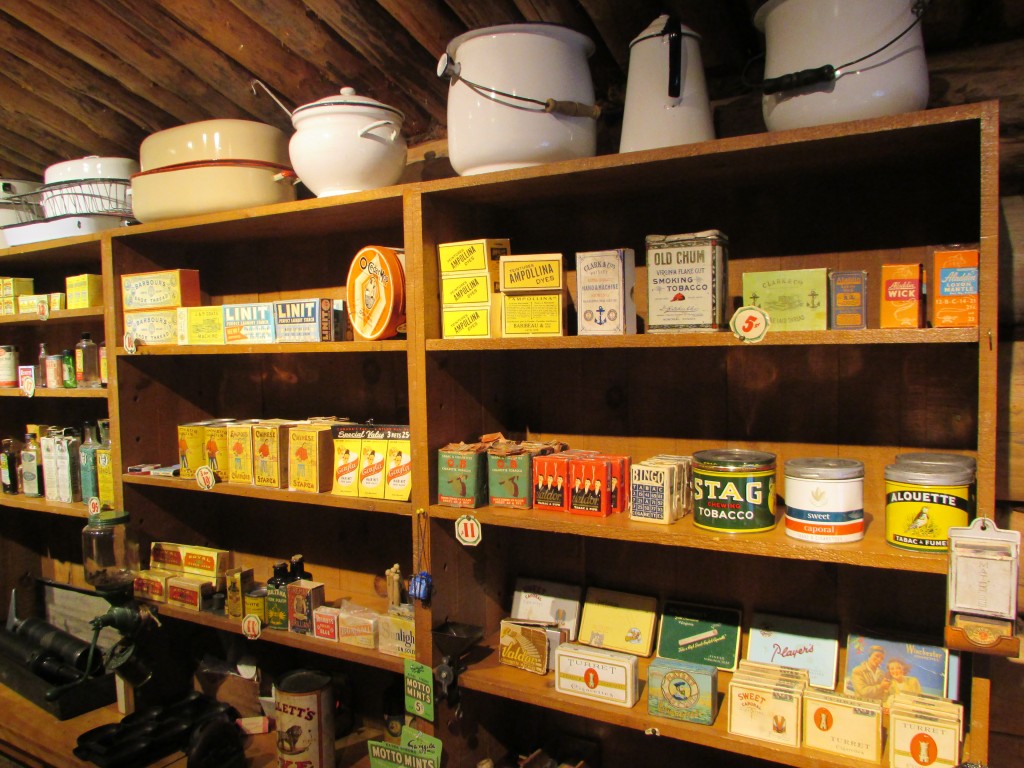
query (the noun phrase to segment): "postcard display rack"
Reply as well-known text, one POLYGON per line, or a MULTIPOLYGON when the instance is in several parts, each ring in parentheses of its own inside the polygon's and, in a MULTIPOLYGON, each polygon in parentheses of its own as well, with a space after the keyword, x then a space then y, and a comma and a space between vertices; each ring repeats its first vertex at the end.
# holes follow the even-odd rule
MULTIPOLYGON (((103 272, 105 309, 84 319, 111 340, 110 386, 88 406, 108 405, 118 473, 117 493, 149 538, 231 548, 264 579, 272 562, 301 551, 332 599, 346 596, 383 610, 382 574, 394 563, 432 572, 435 590, 429 603, 416 601, 417 659, 434 667, 440 660, 429 632, 447 620, 482 626, 486 640, 459 677, 460 709, 441 708, 434 724, 416 723, 443 738, 450 768, 475 765, 560 729, 601 742, 604 764, 648 763, 699 752, 752 756, 794 766, 821 765, 821 754, 730 736, 722 716, 710 727, 650 717, 645 696, 629 711, 557 694, 552 679, 498 664, 494 649, 501 619, 508 616, 516 577, 530 577, 742 609, 746 624, 755 611, 833 621, 846 630, 893 631, 942 640, 946 556, 900 551, 884 542, 884 466, 906 450, 953 450, 977 457, 978 512, 993 515, 995 487, 998 112, 990 103, 453 179, 166 222, 1 252, 3 274, 103 272), (717 228, 730 236, 729 308, 739 299, 743 272, 812 267, 867 270, 874 298, 881 263, 924 261, 930 246, 974 242, 980 249, 980 328, 879 330, 875 303, 867 330, 772 332, 758 344, 743 344, 728 332, 469 340, 442 339, 437 244, 485 237, 508 237, 516 254, 562 252, 571 287, 576 252, 631 246, 638 253, 637 313, 646 320, 644 237, 717 228), (687 518, 669 526, 548 512, 486 507, 473 510, 483 536, 475 547, 459 542, 453 522, 466 511, 437 505, 437 449, 492 432, 644 457, 727 446, 772 451, 783 461, 798 456, 843 456, 864 461, 867 532, 862 542, 824 547, 787 538, 782 530, 740 536, 701 531, 687 518), (205 304, 322 296, 340 298, 352 256, 371 243, 406 248, 408 325, 404 339, 300 344, 122 348, 120 275, 161 269, 198 268, 205 304), (191 481, 127 474, 131 464, 176 461, 176 425, 205 418, 304 418, 315 414, 411 424, 414 496, 408 503, 219 484, 206 492, 191 481)), ((4 595, 25 572, 75 581, 81 510, 4 496, 0 504, 15 509, 0 525, 4 595), (58 513, 71 522, 47 528, 37 513, 58 513)), ((969 716, 963 758, 987 759, 989 683, 985 658, 967 656, 960 685, 969 716)), ((71 397, 0 400, 3 425, 16 435, 23 421, 96 417, 71 397)), ((402 671, 402 659, 279 632, 260 639, 390 673, 402 671)), ((22 348, 63 328, 50 319, 15 322, 22 348)), ((218 617, 167 610, 176 619, 239 631, 218 617)))

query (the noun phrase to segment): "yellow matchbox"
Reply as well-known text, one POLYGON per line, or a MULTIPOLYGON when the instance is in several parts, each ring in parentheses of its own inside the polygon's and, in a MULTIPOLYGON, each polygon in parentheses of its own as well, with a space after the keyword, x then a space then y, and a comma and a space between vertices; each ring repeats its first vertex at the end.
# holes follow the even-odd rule
POLYGON ((35 293, 34 282, 34 278, 16 277, 3 277, 0 283, 0 291, 3 297, 17 297, 22 295, 35 293))
POLYGON ((495 287, 490 273, 485 271, 475 272, 455 273, 448 276, 442 276, 441 285, 441 303, 446 307, 468 304, 472 305, 489 303, 495 287))
POLYGON ((243 484, 253 484, 254 480, 253 441, 253 427, 258 422, 250 421, 231 423, 226 428, 226 441, 228 454, 227 461, 227 482, 243 484))
POLYGON ((176 269, 143 273, 125 274, 121 276, 122 300, 123 310, 128 311, 150 309, 165 309, 200 305, 199 271, 192 269, 176 269))
POLYGON ((304 424, 293 427, 288 434, 288 489, 295 491, 317 493, 330 491, 333 472, 333 440, 330 424, 304 424))
POLYGON ((178 318, 176 309, 124 312, 124 333, 136 341, 149 345, 178 345, 178 318))
POLYGON ((657 620, 657 598, 626 593, 600 588, 592 587, 587 590, 578 635, 580 642, 591 646, 610 649, 645 657, 650 655, 653 650, 657 620))
POLYGON ((65 277, 65 288, 67 309, 79 309, 103 305, 102 286, 102 276, 97 274, 83 274, 65 277))
POLYGON ((442 335, 444 339, 483 339, 500 337, 500 326, 497 320, 499 315, 495 311, 493 302, 499 298, 501 294, 494 294, 494 299, 491 303, 458 305, 450 307, 442 306, 442 335))
POLYGON ((548 337, 565 335, 566 306, 564 290, 545 292, 501 293, 501 336, 506 337, 548 337))
POLYGON ((562 255, 558 252, 549 254, 517 255, 505 255, 500 258, 500 277, 499 286, 502 293, 522 291, 559 291, 565 287, 562 255))
POLYGON ((176 309, 177 317, 177 341, 179 345, 194 345, 225 344, 224 310, 223 306, 211 306, 180 307, 176 309))
POLYGON ((18 309, 18 314, 44 314, 49 307, 49 298, 48 294, 21 294, 16 297, 18 309))
POLYGON ((475 272, 488 271, 496 275, 500 256, 510 253, 510 244, 508 239, 480 239, 441 244, 438 245, 439 262, 442 275, 458 272, 475 272))
POLYGON ((187 573, 201 575, 214 581, 218 581, 224 577, 226 572, 231 567, 231 552, 227 550, 191 545, 181 545, 180 549, 182 561, 182 570, 187 573))
POLYGON ((268 420, 253 426, 254 485, 261 487, 278 488, 288 488, 288 463, 289 431, 299 423, 279 420, 268 420))

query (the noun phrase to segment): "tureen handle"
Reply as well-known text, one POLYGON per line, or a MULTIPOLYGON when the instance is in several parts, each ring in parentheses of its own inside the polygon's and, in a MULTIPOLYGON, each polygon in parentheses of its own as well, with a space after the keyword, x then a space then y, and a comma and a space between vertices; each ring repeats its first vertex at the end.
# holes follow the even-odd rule
POLYGON ((399 132, 400 126, 391 120, 380 120, 368 124, 358 131, 359 138, 368 138, 381 139, 377 135, 370 136, 366 135, 377 128, 385 126, 391 126, 392 130, 388 141, 392 143, 396 140, 399 132))

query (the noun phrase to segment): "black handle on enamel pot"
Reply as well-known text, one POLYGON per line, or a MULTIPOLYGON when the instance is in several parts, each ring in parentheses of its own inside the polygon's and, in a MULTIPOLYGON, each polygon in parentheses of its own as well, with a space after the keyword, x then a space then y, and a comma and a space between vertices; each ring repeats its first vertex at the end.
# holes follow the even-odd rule
POLYGON ((820 67, 807 69, 773 78, 766 78, 763 82, 761 88, 764 94, 772 94, 820 83, 835 81, 835 68, 831 65, 825 65, 820 67))
POLYGON ((680 21, 671 16, 666 23, 663 33, 668 35, 669 51, 668 94, 669 98, 678 98, 681 93, 681 70, 683 38, 680 21))

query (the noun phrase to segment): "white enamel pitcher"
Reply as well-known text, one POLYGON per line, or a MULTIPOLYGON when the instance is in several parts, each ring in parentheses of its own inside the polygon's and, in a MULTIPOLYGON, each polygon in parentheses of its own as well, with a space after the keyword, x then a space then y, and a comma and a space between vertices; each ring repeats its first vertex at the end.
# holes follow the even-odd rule
POLYGON ((699 47, 700 36, 668 15, 661 15, 631 43, 627 87, 619 152, 625 152, 697 142, 714 139, 714 129, 699 47))

